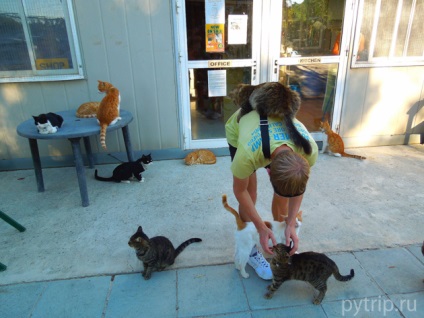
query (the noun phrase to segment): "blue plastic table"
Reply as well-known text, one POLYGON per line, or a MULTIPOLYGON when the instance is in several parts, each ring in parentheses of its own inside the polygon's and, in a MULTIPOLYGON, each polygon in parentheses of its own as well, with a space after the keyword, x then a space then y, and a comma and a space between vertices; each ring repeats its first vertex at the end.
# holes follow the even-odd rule
MULTIPOLYGON (((83 138, 90 169, 94 167, 94 162, 89 137, 95 135, 99 135, 100 131, 100 127, 97 122, 97 118, 79 118, 75 116, 75 110, 55 112, 63 117, 64 121, 57 133, 51 134, 39 134, 33 118, 21 123, 17 128, 18 135, 28 138, 34 167, 38 190, 40 192, 44 192, 44 184, 37 140, 69 139, 73 152, 80 191, 82 204, 85 207, 89 205, 89 201, 85 176, 85 172, 80 145, 80 139, 83 138)), ((129 161, 134 161, 131 142, 128 128, 128 124, 133 120, 132 113, 121 109, 120 114, 121 119, 115 124, 108 127, 107 132, 113 131, 121 128, 122 130, 127 156, 129 161)))

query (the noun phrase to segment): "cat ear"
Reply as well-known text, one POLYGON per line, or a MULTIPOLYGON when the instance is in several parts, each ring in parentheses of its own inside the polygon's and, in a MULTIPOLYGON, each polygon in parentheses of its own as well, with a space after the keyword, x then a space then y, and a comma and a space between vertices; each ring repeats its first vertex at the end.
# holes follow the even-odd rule
POLYGON ((139 226, 137 232, 143 232, 142 228, 143 227, 139 226))
POLYGON ((297 217, 298 221, 302 222, 303 220, 303 211, 299 211, 297 215, 297 217))

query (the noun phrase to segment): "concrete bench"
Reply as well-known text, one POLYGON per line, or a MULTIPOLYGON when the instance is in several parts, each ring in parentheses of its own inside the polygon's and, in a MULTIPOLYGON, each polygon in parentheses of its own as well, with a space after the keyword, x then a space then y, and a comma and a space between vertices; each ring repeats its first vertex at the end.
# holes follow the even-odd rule
MULTIPOLYGON (((63 111, 55 112, 63 117, 64 121, 57 133, 51 134, 40 134, 32 118, 22 123, 17 127, 17 135, 28 138, 36 177, 38 192, 44 192, 44 184, 37 140, 43 140, 66 139, 70 141, 73 152, 80 191, 82 204, 85 207, 89 205, 89 201, 83 161, 80 144, 80 139, 83 138, 89 165, 90 168, 94 168, 94 162, 89 137, 95 135, 99 135, 100 131, 100 127, 97 122, 97 118, 79 118, 75 116, 75 110, 63 111)), ((130 112, 120 109, 120 115, 121 119, 116 124, 112 125, 107 128, 107 133, 121 128, 122 130, 127 156, 129 161, 134 161, 131 142, 128 128, 128 124, 134 119, 130 112)))

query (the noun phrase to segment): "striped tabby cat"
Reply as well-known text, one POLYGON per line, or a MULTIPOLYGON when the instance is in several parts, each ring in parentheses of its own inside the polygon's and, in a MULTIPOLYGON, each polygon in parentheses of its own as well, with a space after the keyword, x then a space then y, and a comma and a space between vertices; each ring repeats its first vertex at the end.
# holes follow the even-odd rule
POLYGON ((139 226, 135 234, 132 235, 128 243, 130 247, 134 248, 138 259, 143 262, 144 272, 143 270, 142 275, 146 281, 151 278, 152 272, 157 271, 162 271, 167 267, 172 265, 179 254, 189 245, 193 243, 203 241, 199 238, 191 238, 180 244, 175 250, 173 245, 169 239, 163 236, 157 236, 150 239, 143 231, 141 226, 139 226))
MULTIPOLYGON (((241 218, 237 211, 228 204, 225 193, 222 197, 222 203, 225 209, 235 216, 237 228, 235 235, 235 246, 234 261, 235 267, 239 270, 242 277, 247 278, 250 276, 245 269, 247 263, 252 249, 255 245, 260 247, 259 234, 253 222, 244 222, 241 218)), ((286 221, 279 222, 277 221, 265 221, 266 226, 273 231, 273 233, 277 242, 285 242, 285 235, 286 221)), ((303 220, 302 215, 302 211, 299 211, 296 217, 296 234, 299 235, 300 227, 303 220)))
POLYGON ((261 116, 270 117, 276 117, 281 119, 285 125, 290 138, 297 146, 302 148, 306 154, 311 154, 312 148, 310 143, 297 129, 293 121, 301 105, 301 100, 299 94, 286 86, 278 82, 267 82, 255 86, 246 84, 240 84, 230 92, 229 97, 233 99, 234 104, 241 108, 238 120, 244 115, 255 109, 261 116))
POLYGON ((98 88, 99 92, 106 93, 106 95, 100 103, 97 113, 97 119, 100 126, 100 143, 102 148, 106 150, 106 130, 108 126, 116 123, 122 117, 119 117, 120 105, 120 94, 119 90, 110 83, 102 81, 98 81, 98 88))
POLYGON ((268 299, 272 298, 275 291, 287 280, 299 280, 308 282, 319 291, 318 296, 314 299, 313 303, 317 305, 321 303, 327 290, 327 280, 332 274, 338 281, 350 281, 354 276, 354 270, 350 269, 350 274, 345 276, 341 275, 337 266, 334 261, 329 258, 325 254, 313 252, 306 252, 289 256, 290 248, 283 244, 278 244, 273 247, 274 256, 270 264, 273 275, 273 279, 272 284, 267 287, 268 291, 264 297, 268 299))

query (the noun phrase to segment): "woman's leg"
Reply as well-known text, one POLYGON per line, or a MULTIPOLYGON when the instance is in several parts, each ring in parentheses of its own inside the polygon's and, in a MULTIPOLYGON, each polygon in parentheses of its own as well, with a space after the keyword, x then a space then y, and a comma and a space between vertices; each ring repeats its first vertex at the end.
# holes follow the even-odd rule
POLYGON ((284 197, 278 196, 278 195, 274 193, 272 203, 272 213, 274 221, 283 222, 285 216, 288 216, 288 207, 289 199, 284 197))
MULTIPOLYGON (((254 172, 249 178, 248 188, 247 189, 250 196, 254 204, 256 204, 257 196, 257 179, 256 172, 254 172)), ((242 220, 246 222, 251 221, 250 219, 244 212, 241 208, 240 204, 239 207, 239 213, 242 220)))

